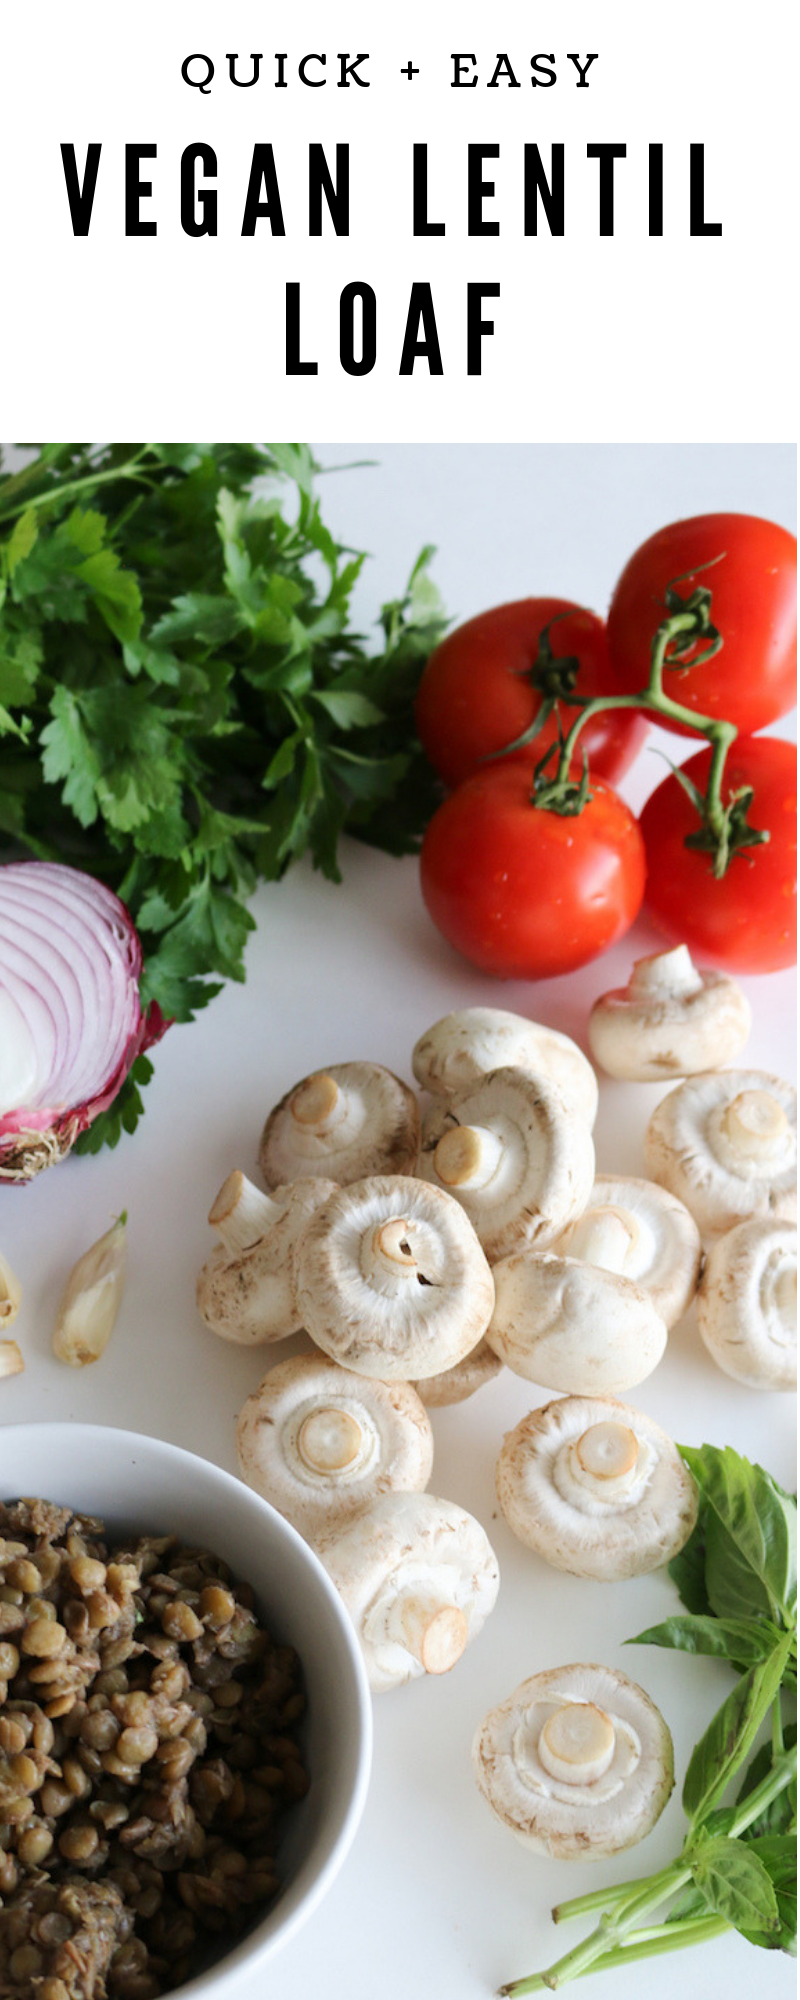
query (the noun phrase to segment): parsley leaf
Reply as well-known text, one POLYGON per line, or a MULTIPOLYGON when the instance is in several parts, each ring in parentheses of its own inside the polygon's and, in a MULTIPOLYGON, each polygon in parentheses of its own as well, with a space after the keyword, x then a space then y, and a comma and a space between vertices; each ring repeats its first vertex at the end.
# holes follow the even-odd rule
MULTIPOLYGON (((321 517, 313 455, 306 444, 67 444, 41 445, 32 463, 0 480, 0 858, 55 858, 88 870, 122 895, 140 932, 145 958, 142 994, 178 1021, 189 1021, 227 979, 243 980, 251 919, 246 902, 260 879, 277 879, 305 852, 330 879, 339 880, 338 843, 344 829, 395 854, 415 851, 439 793, 414 732, 413 700, 425 660, 445 627, 430 569, 432 549, 423 549, 404 592, 385 608, 373 645, 352 630, 351 599, 365 556, 340 545, 321 517)), ((85 1151, 134 1128, 151 1066, 141 1057, 118 1098, 80 1143, 85 1151)))

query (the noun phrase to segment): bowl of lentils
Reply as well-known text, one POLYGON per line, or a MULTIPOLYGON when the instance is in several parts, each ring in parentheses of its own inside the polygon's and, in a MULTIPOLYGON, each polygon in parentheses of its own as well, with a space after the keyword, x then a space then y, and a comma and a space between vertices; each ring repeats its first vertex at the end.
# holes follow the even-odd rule
POLYGON ((18 2000, 159 2000, 160 1995, 228 1994, 291 1937, 317 1906, 350 1848, 365 1801, 371 1749, 371 1705, 357 1641, 335 1590, 308 1545, 266 1502, 222 1469, 165 1442, 118 1430, 64 1423, 0 1427, 0 1995, 18 2000))

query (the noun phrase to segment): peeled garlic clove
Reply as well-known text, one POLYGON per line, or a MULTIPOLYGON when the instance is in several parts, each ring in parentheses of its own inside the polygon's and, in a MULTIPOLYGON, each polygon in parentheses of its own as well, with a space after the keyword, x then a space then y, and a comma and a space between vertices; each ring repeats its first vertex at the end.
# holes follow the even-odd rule
POLYGON ((126 1212, 122 1212, 104 1235, 79 1258, 68 1279, 59 1306, 53 1340, 53 1351, 58 1359, 75 1368, 95 1362, 105 1350, 118 1314, 124 1285, 126 1262, 126 1212))
POLYGON ((22 1297, 22 1287, 4 1256, 0 1252, 0 1328, 4 1328, 12 1323, 16 1317, 22 1297))
POLYGON ((17 1342, 13 1340, 1 1340, 0 1345, 0 1378, 17 1374, 23 1372, 25 1364, 17 1342))

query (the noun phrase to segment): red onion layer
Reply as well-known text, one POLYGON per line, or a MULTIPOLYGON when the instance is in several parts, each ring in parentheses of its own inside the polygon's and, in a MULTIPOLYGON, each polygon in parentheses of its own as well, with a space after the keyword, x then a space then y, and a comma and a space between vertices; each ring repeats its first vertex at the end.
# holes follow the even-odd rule
POLYGON ((115 1098, 138 1054, 158 1040, 167 1025, 156 1002, 143 1014, 138 989, 142 963, 141 943, 127 909, 115 894, 91 876, 61 864, 31 861, 0 866, 0 1180, 23 1181, 64 1156, 76 1139, 115 1098))

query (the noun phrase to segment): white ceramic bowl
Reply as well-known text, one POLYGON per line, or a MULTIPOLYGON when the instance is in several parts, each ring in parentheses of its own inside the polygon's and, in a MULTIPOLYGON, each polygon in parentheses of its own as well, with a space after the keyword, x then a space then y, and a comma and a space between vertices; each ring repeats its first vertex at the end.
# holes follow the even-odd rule
POLYGON ((307 1757, 312 1787, 290 1822, 280 1854, 284 1889, 263 1920, 217 1964, 176 1990, 182 1996, 233 1994, 244 1973, 260 1973, 266 1962, 307 1920, 331 1884, 353 1840, 367 1794, 372 1738, 371 1702, 359 1647, 338 1595, 314 1554, 290 1525, 239 1480, 214 1465, 171 1444, 134 1433, 85 1424, 53 1423, 0 1427, 0 1499, 34 1495, 101 1516, 110 1532, 173 1533, 211 1549, 255 1589, 258 1607, 273 1637, 296 1648, 303 1665, 308 1698, 307 1757))

